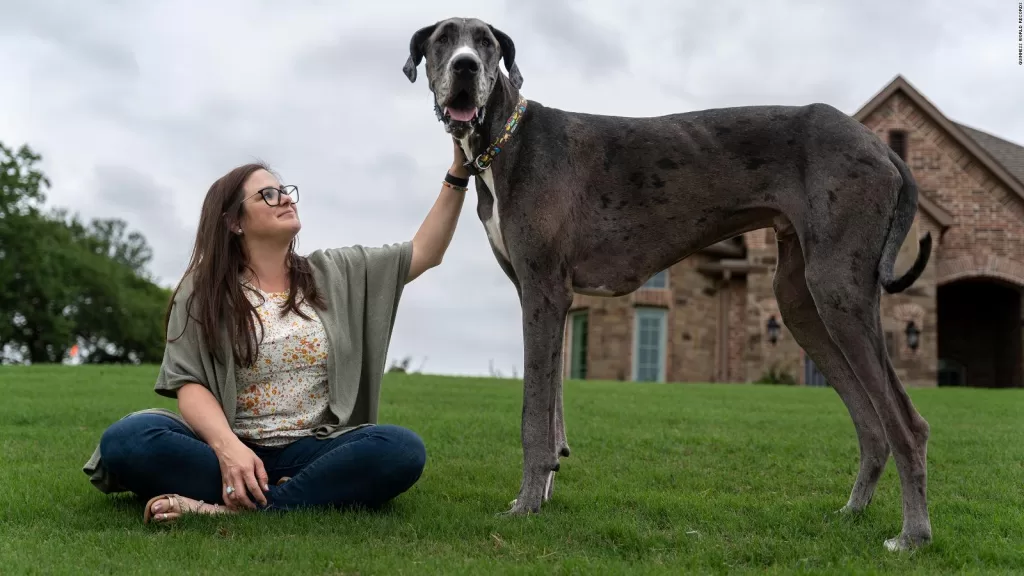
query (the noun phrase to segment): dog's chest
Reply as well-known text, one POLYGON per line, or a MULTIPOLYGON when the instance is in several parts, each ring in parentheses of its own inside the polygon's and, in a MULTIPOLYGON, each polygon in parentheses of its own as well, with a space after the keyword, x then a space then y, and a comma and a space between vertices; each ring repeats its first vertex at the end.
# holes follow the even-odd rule
MULTIPOLYGON (((492 245, 506 261, 510 260, 502 235, 500 225, 500 214, 499 205, 493 175, 489 168, 480 174, 480 177, 483 181, 492 199, 492 209, 490 217, 483 221, 486 233, 492 245)), ((473 158, 467 141, 460 139, 460 144, 464 153, 467 158, 473 158)))
POLYGON ((492 213, 490 218, 484 221, 484 224, 487 235, 497 251, 507 260, 509 260, 509 256, 505 246, 500 226, 500 216, 499 205, 497 197, 492 173, 488 170, 480 174, 492 198, 492 213))

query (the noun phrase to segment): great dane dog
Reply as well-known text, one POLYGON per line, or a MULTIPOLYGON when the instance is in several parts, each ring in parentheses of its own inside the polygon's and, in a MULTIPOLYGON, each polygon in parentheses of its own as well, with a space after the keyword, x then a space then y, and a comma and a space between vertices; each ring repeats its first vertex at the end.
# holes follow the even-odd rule
POLYGON ((413 33, 404 72, 412 83, 423 60, 437 118, 464 149, 476 186, 479 215, 498 263, 516 287, 522 310, 525 360, 521 438, 523 454, 522 484, 508 514, 537 512, 552 493, 560 458, 570 455, 564 428, 561 387, 563 328, 574 293, 611 297, 630 294, 652 276, 704 247, 752 230, 774 227, 779 245, 774 291, 785 324, 845 402, 859 439, 860 467, 844 512, 857 512, 868 506, 891 450, 899 471, 903 506, 902 532, 884 543, 890 551, 908 549, 930 541, 931 529, 926 497, 926 447, 930 427, 913 406, 887 355, 880 318, 880 286, 892 294, 910 286, 926 266, 931 250, 931 235, 921 237, 912 267, 897 278, 893 265, 913 223, 918 203, 916 183, 904 162, 865 126, 829 105, 735 107, 648 117, 624 117, 568 112, 523 98, 514 42, 507 34, 478 19, 452 18, 421 28, 413 33))

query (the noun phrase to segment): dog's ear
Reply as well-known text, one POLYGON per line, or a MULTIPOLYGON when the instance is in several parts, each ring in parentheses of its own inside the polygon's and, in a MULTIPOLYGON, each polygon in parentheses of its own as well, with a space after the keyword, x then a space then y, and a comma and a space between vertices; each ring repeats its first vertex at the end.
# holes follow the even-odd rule
POLYGON ((516 89, 520 89, 523 83, 523 78, 515 61, 515 45, 511 38, 506 34, 493 26, 488 26, 498 41, 504 63, 509 75, 510 80, 516 89))
POLYGON ((417 75, 417 68, 424 56, 423 45, 436 28, 436 23, 417 30, 411 37, 409 47, 409 58, 403 67, 403 71, 411 83, 416 81, 417 75))

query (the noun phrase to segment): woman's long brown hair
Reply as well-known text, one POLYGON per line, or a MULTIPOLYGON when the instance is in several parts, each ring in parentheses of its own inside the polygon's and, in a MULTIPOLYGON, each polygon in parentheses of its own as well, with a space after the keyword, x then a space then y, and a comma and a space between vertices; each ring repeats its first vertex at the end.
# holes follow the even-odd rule
MULTIPOLYGON (((258 357, 258 342, 255 336, 255 323, 259 322, 262 335, 263 324, 245 294, 241 279, 246 270, 251 271, 240 239, 229 226, 238 222, 244 212, 243 187, 249 175, 261 169, 273 173, 265 164, 260 162, 242 165, 230 171, 212 184, 204 201, 190 261, 183 275, 183 280, 192 274, 192 292, 186 303, 186 322, 193 319, 199 323, 201 338, 218 360, 223 362, 219 331, 222 325, 228 327, 233 359, 237 365, 251 366, 258 357)), ((303 299, 321 310, 326 307, 323 295, 318 291, 308 259, 295 253, 296 240, 292 239, 288 249, 289 293, 280 313, 285 314, 290 310, 308 319, 297 307, 303 299)), ((180 286, 180 282, 172 294, 165 317, 165 332, 180 286)), ((168 334, 168 343, 182 336, 172 338, 168 334)))

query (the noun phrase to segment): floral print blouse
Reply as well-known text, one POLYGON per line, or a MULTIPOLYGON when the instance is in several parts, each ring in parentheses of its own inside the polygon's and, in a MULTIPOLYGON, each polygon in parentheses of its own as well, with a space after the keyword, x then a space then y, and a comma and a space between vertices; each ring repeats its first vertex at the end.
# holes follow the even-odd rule
MULTIPOLYGON (((240 367, 237 376, 237 404, 234 431, 241 439, 263 446, 282 446, 302 437, 311 435, 314 428, 327 420, 329 413, 327 375, 328 346, 324 329, 314 310, 304 302, 299 307, 311 320, 307 320, 291 311, 282 318, 280 306, 287 300, 287 292, 268 293, 256 288, 257 294, 250 290, 244 290, 264 324, 257 360, 251 367, 240 367)), ((255 327, 258 336, 261 332, 258 323, 255 327)))

